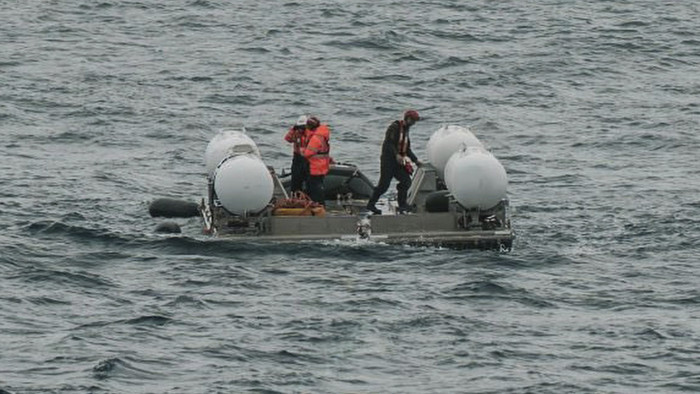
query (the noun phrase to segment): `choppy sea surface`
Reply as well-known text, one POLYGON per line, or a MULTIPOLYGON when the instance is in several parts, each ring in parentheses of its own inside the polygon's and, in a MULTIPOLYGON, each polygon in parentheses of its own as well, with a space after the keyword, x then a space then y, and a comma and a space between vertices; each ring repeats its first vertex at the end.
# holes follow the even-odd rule
POLYGON ((240 1, 0 1, 0 393, 231 393, 559 393, 700 392, 700 37, 700 4, 696 1, 460 1, 456 0, 240 1), (181 219, 182 235, 154 234, 158 220, 148 216, 148 204, 158 196, 198 201, 205 193, 204 149, 219 129, 245 126, 270 166, 288 168, 292 151, 281 137, 298 115, 312 112, 331 125, 334 158, 356 164, 376 183, 379 171, 379 148, 386 126, 407 108, 417 108, 425 118, 412 129, 413 148, 423 160, 428 137, 443 124, 468 125, 506 167, 516 240, 510 253, 410 247, 348 241, 286 245, 225 242, 202 235, 199 219, 181 219))

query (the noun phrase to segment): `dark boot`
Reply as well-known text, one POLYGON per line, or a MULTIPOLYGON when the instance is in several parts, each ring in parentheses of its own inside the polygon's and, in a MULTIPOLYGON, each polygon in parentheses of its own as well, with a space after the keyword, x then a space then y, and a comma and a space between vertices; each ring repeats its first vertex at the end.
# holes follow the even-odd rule
POLYGON ((381 193, 378 193, 378 192, 377 188, 375 188, 371 197, 366 207, 367 209, 368 210, 377 215, 381 215, 382 211, 377 208, 375 204, 378 200, 381 193))
POLYGON ((367 207, 366 208, 374 214, 379 215, 383 214, 382 213, 382 211, 376 207, 374 203, 368 203, 367 207))
POLYGON ((399 214, 403 214, 410 213, 412 210, 410 206, 406 205, 400 205, 397 210, 399 214))

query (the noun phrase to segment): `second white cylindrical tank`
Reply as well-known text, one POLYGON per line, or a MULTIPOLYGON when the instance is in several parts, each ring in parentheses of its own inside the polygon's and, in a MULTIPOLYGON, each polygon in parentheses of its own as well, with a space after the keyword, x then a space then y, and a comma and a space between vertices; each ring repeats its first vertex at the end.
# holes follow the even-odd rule
POLYGON ((482 147, 466 147, 454 153, 448 161, 445 167, 445 182, 449 191, 464 208, 490 209, 497 205, 502 199, 506 198, 507 176, 505 169, 493 155, 482 147))
POLYGON ((441 127, 431 135, 426 148, 428 160, 436 169, 439 177, 444 180, 444 172, 446 164, 452 155, 463 147, 472 147, 470 146, 484 147, 476 136, 466 127, 454 125, 446 125, 441 127))

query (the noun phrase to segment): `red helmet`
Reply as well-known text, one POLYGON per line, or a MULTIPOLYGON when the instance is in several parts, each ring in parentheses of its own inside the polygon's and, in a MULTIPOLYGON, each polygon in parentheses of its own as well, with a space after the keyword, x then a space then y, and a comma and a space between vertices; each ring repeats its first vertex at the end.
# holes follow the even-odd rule
POLYGON ((420 121, 420 117, 417 111, 415 110, 407 110, 404 114, 404 119, 412 119, 416 121, 420 121))
POLYGON ((315 129, 320 125, 320 121, 317 117, 313 116, 312 116, 307 119, 306 124, 309 129, 315 129))

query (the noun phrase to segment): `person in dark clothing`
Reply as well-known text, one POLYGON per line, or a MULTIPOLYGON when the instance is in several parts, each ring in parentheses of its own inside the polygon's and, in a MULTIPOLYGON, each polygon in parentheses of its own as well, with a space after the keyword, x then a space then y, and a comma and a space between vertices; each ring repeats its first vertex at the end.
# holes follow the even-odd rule
POLYGON ((307 116, 301 115, 298 119, 293 127, 291 127, 285 136, 285 140, 293 144, 293 158, 291 168, 291 180, 290 191, 293 193, 299 191, 306 191, 308 187, 309 171, 309 164, 307 160, 302 154, 303 149, 305 149, 310 137, 310 131, 306 128, 307 116))
POLYGON ((411 175, 413 171, 412 162, 418 166, 422 165, 410 147, 409 129, 420 119, 418 112, 414 110, 409 110, 404 113, 403 120, 396 120, 387 129, 382 147, 380 178, 367 205, 368 210, 379 216, 382 212, 375 205, 381 195, 387 191, 392 179, 396 178, 398 182, 397 186, 398 196, 399 212, 404 213, 410 210, 407 204, 407 192, 411 185, 411 175))

